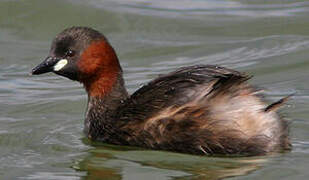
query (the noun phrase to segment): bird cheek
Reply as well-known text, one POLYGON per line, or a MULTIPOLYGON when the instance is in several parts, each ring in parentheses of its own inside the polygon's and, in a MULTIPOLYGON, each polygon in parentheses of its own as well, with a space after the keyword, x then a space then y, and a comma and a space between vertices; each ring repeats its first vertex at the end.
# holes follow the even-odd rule
POLYGON ((95 58, 91 57, 93 58, 83 58, 83 57, 77 62, 77 66, 81 74, 84 75, 91 76, 89 75, 95 74, 97 70, 100 65, 99 64, 99 59, 95 58))

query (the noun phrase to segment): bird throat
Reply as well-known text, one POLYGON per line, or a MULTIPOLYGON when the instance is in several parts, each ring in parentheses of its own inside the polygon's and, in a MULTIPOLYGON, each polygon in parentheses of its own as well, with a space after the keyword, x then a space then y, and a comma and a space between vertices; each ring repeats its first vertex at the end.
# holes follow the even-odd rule
POLYGON ((88 103, 84 125, 84 131, 88 138, 92 140, 99 140, 105 142, 112 136, 116 133, 116 129, 115 129, 117 121, 115 117, 117 114, 117 110, 128 97, 128 94, 125 88, 123 79, 121 74, 119 74, 112 86, 107 89, 100 87, 96 87, 95 91, 100 91, 100 93, 91 91, 85 86, 86 90, 88 93, 88 103))

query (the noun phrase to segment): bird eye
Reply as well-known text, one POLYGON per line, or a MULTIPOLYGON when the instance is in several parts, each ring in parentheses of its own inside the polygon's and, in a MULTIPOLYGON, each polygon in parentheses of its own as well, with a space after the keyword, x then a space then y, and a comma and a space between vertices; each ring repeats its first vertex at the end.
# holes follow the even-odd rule
POLYGON ((69 49, 66 53, 66 56, 70 57, 74 56, 74 51, 70 50, 69 49))

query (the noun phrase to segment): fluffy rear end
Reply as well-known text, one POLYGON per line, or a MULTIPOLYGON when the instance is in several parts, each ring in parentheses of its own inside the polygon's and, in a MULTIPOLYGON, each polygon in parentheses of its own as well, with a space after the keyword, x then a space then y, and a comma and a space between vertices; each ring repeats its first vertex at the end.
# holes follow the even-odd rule
POLYGON ((155 138, 149 141, 152 148, 163 149, 196 154, 222 154, 245 155, 262 155, 271 152, 277 152, 282 150, 291 149, 289 144, 287 123, 276 114, 275 109, 271 109, 256 95, 256 91, 246 83, 247 77, 238 77, 232 76, 227 79, 217 81, 206 87, 200 86, 198 92, 190 102, 180 106, 170 106, 146 121, 143 132, 148 132, 146 136, 155 138))
POLYGON ((217 153, 232 154, 246 154, 255 155, 264 154, 270 152, 285 150, 290 148, 290 144, 288 140, 288 132, 287 123, 282 119, 278 115, 275 111, 286 99, 277 102, 269 106, 268 106, 257 96, 257 92, 245 82, 249 78, 232 76, 227 79, 220 80, 215 84, 212 92, 207 95, 207 101, 205 105, 208 110, 207 116, 197 121, 201 123, 201 128, 207 131, 211 131, 211 136, 206 137, 204 144, 206 147, 205 151, 209 150, 217 153))

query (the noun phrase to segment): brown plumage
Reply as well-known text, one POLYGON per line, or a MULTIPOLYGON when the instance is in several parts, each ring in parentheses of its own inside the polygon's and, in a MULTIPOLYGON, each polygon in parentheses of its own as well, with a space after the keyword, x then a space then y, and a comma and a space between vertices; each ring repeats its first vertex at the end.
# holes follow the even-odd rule
POLYGON ((290 149, 290 145, 288 137, 288 127, 287 122, 279 117, 275 110, 288 99, 285 98, 268 106, 257 94, 257 91, 247 83, 249 77, 236 71, 221 67, 209 65, 199 65, 182 68, 153 80, 129 96, 125 88, 121 69, 116 54, 103 35, 93 29, 81 27, 74 27, 65 30, 57 36, 52 45, 49 58, 34 69, 32 74, 40 74, 51 71, 58 74, 83 83, 88 94, 89 99, 85 123, 85 132, 90 139, 114 144, 138 146, 151 149, 156 149, 203 155, 223 154, 242 155, 258 155, 290 149), (59 70, 54 68, 61 59, 66 59, 69 63, 59 70), (76 52, 70 56, 66 55, 68 50, 76 52))

